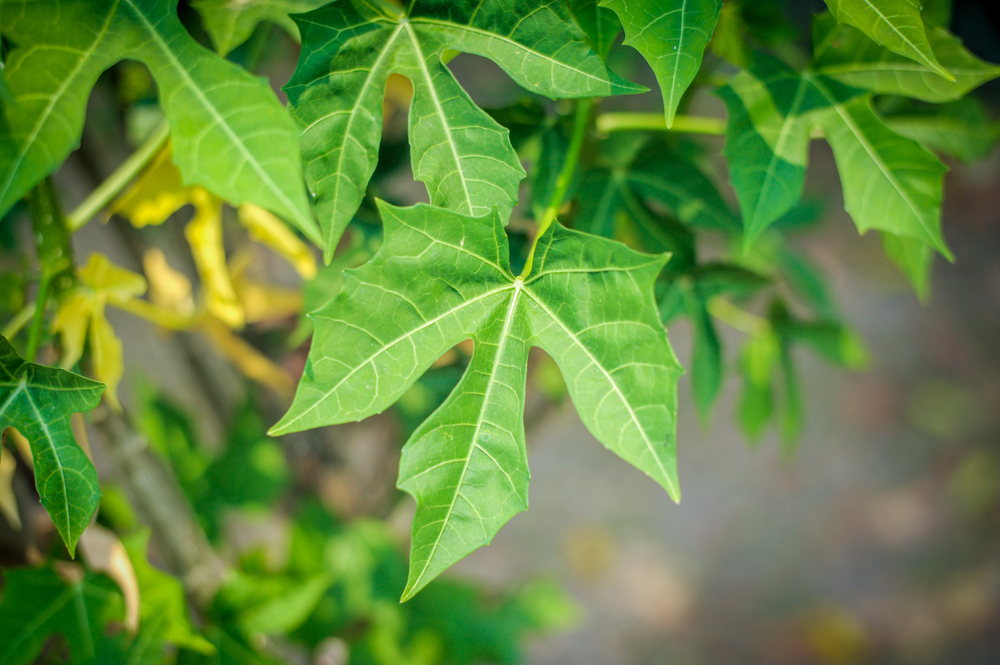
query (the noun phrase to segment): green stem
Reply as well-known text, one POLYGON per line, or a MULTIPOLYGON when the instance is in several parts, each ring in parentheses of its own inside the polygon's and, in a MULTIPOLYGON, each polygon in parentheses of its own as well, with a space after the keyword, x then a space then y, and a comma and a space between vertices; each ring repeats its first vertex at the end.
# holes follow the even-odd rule
POLYGON ((0 333, 0 335, 9 341, 18 334, 23 327, 34 317, 37 307, 36 303, 32 302, 21 309, 4 327, 0 333))
POLYGON ((723 119, 710 117, 679 115, 675 116, 672 127, 667 127, 665 118, 662 113, 630 113, 622 112, 601 114, 596 120, 597 131, 601 134, 605 134, 618 131, 642 130, 667 131, 682 133, 720 136, 725 134, 726 128, 726 123, 723 119))
POLYGON ((707 307, 710 314, 718 320, 735 329, 746 334, 755 336, 767 333, 771 328, 770 322, 766 319, 753 314, 734 305, 726 299, 717 296, 708 300, 707 307))
POLYGON ((530 273, 536 248, 539 240, 546 232, 557 217, 559 210, 563 204, 574 175, 585 138, 594 102, 592 98, 585 98, 578 101, 575 108, 573 132, 567 154, 561 170, 557 177, 554 189, 548 205, 543 212, 524 267, 519 277, 523 278, 530 273))
POLYGON ((40 344, 47 306, 49 296, 54 275, 48 274, 43 272, 39 287, 34 314, 29 332, 28 344, 25 359, 29 362, 34 362, 40 344))
POLYGON ((134 178, 155 156, 169 139, 169 123, 164 119, 160 123, 140 146, 82 202, 67 216, 67 224, 71 232, 75 232, 89 221, 127 186, 134 178))

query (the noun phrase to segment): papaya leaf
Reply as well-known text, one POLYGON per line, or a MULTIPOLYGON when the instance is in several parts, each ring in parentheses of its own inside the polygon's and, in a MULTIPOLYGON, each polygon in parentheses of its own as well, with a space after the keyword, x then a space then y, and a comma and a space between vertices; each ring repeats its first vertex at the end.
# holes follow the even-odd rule
POLYGON ((571 0, 569 4, 571 13, 586 34, 591 47, 602 59, 606 59, 615 41, 622 30, 622 25, 617 15, 610 9, 600 6, 598 0, 571 0))
POLYGON ((526 508, 528 477, 523 418, 527 355, 530 346, 540 346, 557 362, 582 421, 602 444, 652 477, 678 500, 675 445, 676 381, 681 371, 654 311, 653 284, 667 257, 639 254, 621 244, 552 225, 539 242, 531 272, 522 278, 511 275, 507 242, 499 214, 477 218, 426 206, 399 209, 380 202, 386 241, 375 257, 361 268, 347 271, 342 293, 312 316, 317 329, 305 373, 290 411, 270 432, 276 434, 362 419, 389 407, 444 353, 466 338, 475 342, 468 370, 447 400, 414 433, 403 449, 398 485, 417 499, 406 600, 458 559, 487 542, 510 517, 526 508))
POLYGON ((954 77, 938 60, 926 33, 925 25, 920 14, 921 8, 919 0, 825 0, 832 14, 839 23, 854 26, 877 43, 889 50, 927 67, 948 81, 954 81, 954 77))
POLYGON ((819 121, 832 148, 843 187, 845 206, 861 233, 876 229, 931 245, 950 261, 952 256, 941 235, 940 218, 943 178, 947 169, 937 158, 915 142, 894 133, 885 126, 871 107, 870 100, 861 97, 845 102, 838 101, 824 82, 811 77, 814 86, 831 102, 832 108, 823 113, 819 121))
POLYGON ((953 79, 942 78, 933 67, 909 59, 877 44, 860 31, 846 25, 838 25, 832 16, 824 13, 815 18, 813 24, 813 38, 814 48, 812 68, 816 74, 839 81, 847 85, 881 94, 896 94, 936 103, 956 100, 981 84, 1000 76, 1000 67, 978 59, 964 48, 961 41, 940 27, 930 27, 927 32, 930 43, 941 62, 953 75, 953 79))
POLYGON ((112 581, 105 577, 84 572, 76 566, 66 572, 65 578, 50 567, 42 568, 23 568, 4 571, 7 584, 0 608, 3 618, 0 624, 0 665, 26 665, 34 661, 50 636, 58 634, 66 639, 74 662, 87 662, 94 657, 103 639, 103 632, 108 622, 123 617, 122 599, 112 581))
POLYGON ((647 61, 655 74, 662 92, 667 128, 671 127, 678 107, 685 92, 699 71, 705 50, 717 24, 723 2, 718 0, 601 0, 600 6, 610 8, 618 15, 626 34, 624 44, 635 48, 647 61))
POLYGON ((743 346, 739 367, 744 383, 744 389, 737 406, 737 423, 749 441, 757 441, 774 413, 774 395, 772 386, 774 367, 780 353, 778 336, 769 331, 750 338, 743 346))
POLYGON ((236 3, 232 0, 196 0, 190 4, 197 10, 217 52, 224 56, 243 43, 249 38, 259 23, 266 21, 281 27, 294 39, 299 40, 299 30, 289 15, 306 12, 327 4, 328 0, 240 0, 236 3))
POLYGON ((703 299, 699 298, 690 286, 686 288, 682 287, 687 312, 690 319, 693 333, 693 345, 691 365, 691 383, 695 404, 703 423, 707 424, 710 420, 711 410, 721 387, 723 374, 721 345, 712 319, 703 299))
POLYGON ((795 206, 801 198, 805 175, 812 120, 810 111, 829 105, 807 81, 778 60, 756 52, 750 69, 735 76, 718 93, 726 105, 729 116, 724 154, 729 165, 731 182, 739 200, 744 226, 744 252, 748 249, 764 230, 795 206))
POLYGON ((382 106, 388 74, 403 74, 414 84, 414 95, 408 122, 413 176, 427 185, 430 203, 466 214, 482 215, 497 207, 505 217, 517 202, 518 184, 525 174, 509 141, 507 131, 474 104, 442 61, 447 49, 490 57, 519 84, 533 92, 554 98, 597 96, 640 92, 644 89, 614 76, 586 44, 586 38, 562 4, 532 0, 513 5, 502 0, 462 0, 450 3, 414 0, 403 14, 387 3, 380 5, 353 0, 334 3, 297 17, 304 43, 303 54, 291 81, 285 87, 293 114, 303 126, 302 149, 326 244, 326 261, 330 260, 338 240, 357 210, 375 168, 382 125, 382 106))
POLYGON ((138 60, 148 65, 155 79, 170 126, 175 159, 187 184, 198 184, 234 204, 250 201, 287 219, 318 244, 322 242, 311 213, 298 159, 287 158, 297 154, 297 129, 265 81, 252 76, 197 44, 181 24, 176 13, 177 0, 14 0, 0 4, 2 34, 14 43, 4 76, 16 103, 5 108, 16 150, 0 152, 0 216, 45 176, 53 172, 79 141, 88 96, 100 73, 123 58, 138 60))
POLYGON ((97 508, 101 496, 95 469, 87 456, 74 439, 70 423, 72 414, 91 410, 97 406, 105 385, 60 369, 38 365, 21 359, 7 340, 0 336, 0 431, 13 426, 30 442, 35 472, 36 485, 41 501, 67 546, 71 555, 75 554, 76 543, 97 508))
POLYGON ((967 97, 957 101, 925 109, 912 107, 884 118, 885 125, 896 133, 916 141, 929 150, 958 159, 968 164, 984 158, 992 152, 1000 138, 1000 123, 987 118, 981 102, 974 97, 967 97))
POLYGON ((933 262, 933 248, 929 245, 920 241, 909 238, 904 238, 888 233, 883 233, 882 238, 884 251, 887 257, 900 269, 911 284, 921 302, 926 303, 930 299, 931 283, 931 273, 933 262))

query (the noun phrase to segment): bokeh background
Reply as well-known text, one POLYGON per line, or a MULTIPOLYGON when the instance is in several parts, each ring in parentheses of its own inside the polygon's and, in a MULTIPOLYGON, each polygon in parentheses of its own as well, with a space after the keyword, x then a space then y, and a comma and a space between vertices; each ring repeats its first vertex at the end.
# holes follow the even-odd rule
MULTIPOLYGON (((806 197, 823 205, 822 221, 793 240, 825 273, 842 314, 866 341, 872 358, 866 371, 844 372, 804 355, 799 359, 807 411, 805 431, 793 455, 783 453, 774 432, 750 446, 733 425, 738 383, 730 380, 708 426, 698 423, 686 377, 682 379, 678 441, 683 503, 675 506, 655 484, 602 448, 586 431, 568 401, 551 399, 538 381, 529 396, 530 511, 514 518, 491 544, 462 561, 447 575, 498 590, 519 587, 538 577, 559 583, 576 604, 566 627, 528 641, 524 661, 535 664, 680 665, 903 663, 1000 664, 1000 152, 973 166, 949 164, 942 225, 956 262, 936 264, 932 298, 924 306, 884 256, 876 237, 860 237, 844 211, 832 154, 824 142, 812 144, 806 197)), ((344 521, 369 516, 387 519, 404 541, 413 508, 393 491, 398 451, 408 426, 406 413, 391 412, 368 422, 284 438, 281 449, 296 490, 313 493, 344 521)), ((124 342, 127 366, 122 401, 133 409, 152 389, 189 416, 200 440, 216 448, 245 398, 245 382, 196 335, 167 335, 123 313, 109 314, 124 342)), ((143 114, 123 112, 152 93, 141 66, 125 63, 104 74, 90 102, 83 144, 56 178, 62 190, 79 200, 128 154, 130 132, 142 133, 143 114)), ((189 261, 178 222, 141 237, 122 220, 114 218, 106 225, 92 224, 76 236, 79 257, 98 250, 137 270, 144 242, 159 245, 177 265, 189 261)), ((387 122, 377 194, 404 204, 425 197, 409 173, 405 139, 405 89, 387 122)), ((229 554, 262 548, 280 558, 286 525, 278 515, 235 511, 220 521, 229 554)), ((524 94, 498 68, 482 58, 461 55, 450 66, 478 104, 495 108, 514 102, 524 94)), ((1000 34, 990 0, 956 2, 953 29, 979 57, 1000 63, 1000 34)), ((291 76, 297 56, 296 45, 277 31, 267 39, 260 69, 279 87, 291 76)), ((656 86, 641 60, 619 48, 612 65, 626 77, 656 86)), ((260 250, 252 269, 293 286, 294 274, 275 256, 260 250)), ((245 336, 260 349, 278 344, 288 325, 250 327, 245 336)), ((606 101, 605 109, 658 110, 655 93, 606 101)), ((690 329, 681 321, 668 334, 683 363, 690 357, 690 329)), ((788 0, 787 16, 802 25, 823 3, 788 0)), ((269 391, 260 391, 260 411, 265 421, 275 421, 284 403, 269 391)), ((692 112, 723 117, 722 102, 706 93, 693 100, 692 112)), ((993 83, 978 92, 995 115, 1000 109, 1000 87, 993 83)), ((740 334, 726 330, 727 364, 732 367, 740 334)), ((300 372, 302 356, 292 354, 284 367, 300 372)), ((718 154, 722 138, 698 139, 718 154)), ((725 163, 716 161, 716 180, 726 183, 725 163)), ((190 25, 197 17, 182 3, 190 25)))

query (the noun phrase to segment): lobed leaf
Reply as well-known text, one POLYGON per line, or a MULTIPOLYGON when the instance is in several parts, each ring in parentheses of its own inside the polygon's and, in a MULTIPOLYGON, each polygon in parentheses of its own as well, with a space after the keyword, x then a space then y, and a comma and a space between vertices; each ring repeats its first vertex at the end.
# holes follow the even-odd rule
POLYGON ((518 184, 525 174, 508 138, 508 133, 473 103, 444 64, 445 51, 456 50, 488 57, 498 63, 516 82, 533 92, 555 98, 611 95, 643 91, 611 73, 586 44, 586 39, 561 3, 526 0, 513 4, 499 0, 444 2, 414 0, 402 14, 385 5, 377 6, 355 0, 334 3, 297 17, 304 43, 303 53, 293 78, 285 87, 293 114, 303 126, 302 148, 326 243, 326 261, 330 260, 338 240, 357 210, 376 165, 382 125, 382 105, 389 73, 403 74, 414 84, 414 94, 409 120, 413 177, 427 185, 431 204, 471 215, 483 215, 497 207, 505 217, 516 204, 518 184))
POLYGON ((953 81, 954 77, 938 60, 927 36, 925 26, 920 14, 921 8, 919 0, 825 0, 832 14, 839 23, 853 26, 887 49, 925 66, 947 80, 953 81))
POLYGON ((386 241, 373 259, 359 269, 347 271, 342 293, 312 316, 317 329, 303 378, 290 411, 270 432, 276 434, 361 419, 390 407, 442 354, 466 338, 475 341, 472 363, 450 397, 414 433, 403 449, 398 486, 415 496, 418 506, 413 527, 410 575, 403 599, 409 598, 444 569, 474 549, 490 541, 501 525, 527 505, 528 472, 524 447, 523 414, 527 354, 530 346, 541 346, 559 365, 582 420, 600 442, 645 472, 678 498, 675 447, 676 382, 680 369, 655 314, 652 286, 666 258, 639 254, 623 245, 553 225, 538 244, 532 271, 522 279, 511 274, 508 247, 499 213, 477 218, 423 205, 399 209, 380 202, 386 241))
POLYGON ((14 43, 4 75, 15 102, 5 109, 16 150, 0 152, 0 216, 40 180, 54 171, 79 141, 87 98, 100 73, 123 58, 135 59, 147 64, 155 78, 170 126, 175 158, 187 184, 199 184, 234 204, 250 201, 287 219, 318 244, 323 243, 314 223, 302 178, 299 160, 287 158, 296 154, 296 128, 265 81, 254 77, 198 45, 182 26, 176 14, 177 0, 14 0, 0 4, 0 23, 4 36, 14 43))
POLYGON ((7 340, 0 336, 0 431, 13 426, 30 442, 34 464, 36 486, 41 500, 72 556, 80 536, 97 508, 101 495, 95 470, 90 460, 74 439, 70 423, 72 414, 91 410, 97 406, 105 385, 60 369, 38 365, 21 359, 7 340))
POLYGON ((708 45, 719 18, 723 2, 718 0, 601 0, 599 4, 615 11, 625 31, 625 44, 633 47, 642 54, 653 70, 661 89, 667 126, 672 127, 674 117, 683 95, 699 71, 705 49, 708 45))
POLYGON ((622 24, 615 12, 606 7, 600 6, 599 0, 570 0, 569 7, 574 18, 586 34, 591 47, 601 58, 606 60, 611 48, 622 30, 622 24))
POLYGON ((927 32, 929 42, 940 61, 953 76, 949 79, 941 77, 937 70, 925 63, 916 62, 876 43, 860 31, 847 25, 839 25, 830 14, 822 14, 815 18, 813 24, 813 38, 814 48, 812 69, 816 74, 839 81, 847 85, 881 94, 896 94, 936 103, 956 100, 981 84, 1000 76, 1000 67, 980 60, 965 49, 960 40, 940 27, 930 27, 927 32))
POLYGON ((289 15, 307 12, 326 4, 328 0, 194 0, 191 4, 200 14, 204 28, 208 33, 217 52, 224 56, 246 41, 261 22, 268 22, 279 26, 295 39, 299 40, 299 32, 295 23, 289 15))

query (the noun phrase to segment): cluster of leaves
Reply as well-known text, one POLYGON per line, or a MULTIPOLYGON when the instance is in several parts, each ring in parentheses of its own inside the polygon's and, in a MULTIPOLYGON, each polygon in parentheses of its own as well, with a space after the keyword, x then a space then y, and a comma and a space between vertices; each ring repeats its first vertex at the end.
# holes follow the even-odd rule
MULTIPOLYGON (((968 92, 1000 72, 971 55, 947 30, 948 2, 936 0, 923 12, 909 0, 828 0, 829 12, 814 17, 809 55, 793 43, 771 48, 796 32, 764 3, 678 0, 471 1, 413 0, 404 7, 388 0, 195 1, 216 53, 195 42, 176 16, 176 0, 9 0, 0 5, 4 64, 0 96, 0 216, 29 192, 42 269, 36 302, 23 311, 42 324, 51 293, 58 306, 49 331, 60 335, 63 370, 33 364, 40 337, 34 324, 23 361, 5 339, 0 350, 0 427, 17 426, 30 441, 40 496, 72 552, 100 497, 92 465, 71 437, 70 415, 94 407, 102 386, 70 372, 85 351, 114 408, 122 347, 103 314, 108 303, 172 329, 200 329, 253 378, 287 390, 287 375, 230 331, 263 316, 295 314, 304 301, 242 278, 246 263, 227 258, 222 240, 222 202, 231 204, 253 237, 279 250, 307 279, 317 274, 310 251, 276 216, 315 243, 335 269, 320 272, 307 292, 315 332, 305 371, 290 408, 272 435, 364 419, 393 405, 450 349, 470 338, 474 346, 465 371, 404 445, 398 485, 417 501, 404 599, 409 599, 454 562, 492 539, 504 522, 527 506, 528 471, 523 420, 528 350, 538 345, 555 361, 581 418, 597 440, 680 498, 676 464, 677 381, 681 371, 663 327, 682 315, 690 320, 695 339, 690 366, 695 401, 707 422, 727 367, 716 321, 747 333, 738 365, 745 384, 737 419, 753 439, 775 418, 786 442, 795 441, 802 415, 792 349, 801 344, 848 368, 864 364, 864 346, 841 322, 819 275, 784 237, 814 216, 801 202, 810 140, 822 135, 833 148, 846 205, 860 232, 879 231, 887 253, 926 298, 933 252, 951 258, 939 224, 944 167, 932 150, 971 160, 998 134, 968 92), (69 242, 70 223, 63 219, 48 177, 79 141, 86 98, 101 72, 125 57, 145 63, 157 85, 170 138, 129 191, 111 207, 138 227, 159 223, 185 204, 196 209, 186 231, 203 291, 196 305, 189 280, 154 253, 146 255, 145 279, 98 257, 75 269, 69 242), (407 127, 412 175, 426 186, 429 206, 371 205, 368 186, 378 165, 388 86, 394 73, 413 83, 407 127), (681 129, 694 89, 729 74, 716 92, 729 111, 724 152, 741 214, 731 211, 712 179, 703 147, 661 130, 681 129), (607 65, 621 35, 652 69, 663 99, 664 115, 637 124, 597 122, 610 136, 593 132, 595 98, 643 92, 607 65), (263 21, 278 23, 303 43, 284 109, 267 84, 226 59, 263 21), (489 58, 535 98, 489 114, 473 102, 446 65, 457 51, 489 58), (384 232, 381 246, 361 267, 343 251, 347 226, 377 211, 384 232), (531 212, 516 210, 525 164, 531 164, 531 212), (538 101, 537 96, 573 101, 571 114, 538 101), (526 236, 509 220, 534 219, 526 236)), ((324 553, 297 570, 265 571, 248 563, 243 587, 220 594, 221 616, 235 616, 244 637, 277 615, 286 634, 302 630, 337 580, 324 553), (310 608, 291 613, 272 590, 283 585, 310 608)), ((218 492, 245 477, 234 472, 261 444, 249 440, 219 461, 189 456, 177 467, 211 534, 216 528, 218 492)), ((365 616, 393 636, 401 620, 368 597, 365 616)), ((394 662, 422 657, 411 653, 397 639, 394 662)), ((383 551, 359 530, 341 535, 383 551)), ((233 637, 221 627, 216 647, 233 637)))
POLYGON ((192 423, 178 407, 152 394, 145 399, 141 416, 152 448, 171 465, 214 542, 222 543, 222 517, 238 514, 249 520, 279 500, 294 501, 279 565, 262 549, 245 550, 195 630, 180 581, 152 567, 147 560, 148 531, 137 527, 137 519, 120 489, 107 487, 99 522, 118 533, 136 584, 134 592, 119 571, 94 565, 93 547, 86 556, 94 572, 63 562, 40 569, 10 570, 1 607, 5 620, 0 630, 0 664, 13 665, 34 662, 43 648, 51 655, 67 650, 73 663, 199 663, 238 662, 265 665, 281 661, 283 648, 321 654, 333 638, 350 647, 351 662, 371 664, 517 662, 523 632, 552 629, 574 621, 575 608, 556 587, 540 579, 510 594, 490 596, 467 584, 437 581, 411 605, 395 602, 405 582, 405 559, 391 530, 382 522, 367 520, 341 524, 313 498, 296 496, 279 443, 267 437, 256 405, 248 401, 233 420, 224 450, 211 455, 196 437, 192 423), (129 627, 129 605, 139 602, 137 625, 129 627), (55 645, 48 640, 53 634, 61 637, 55 645))

